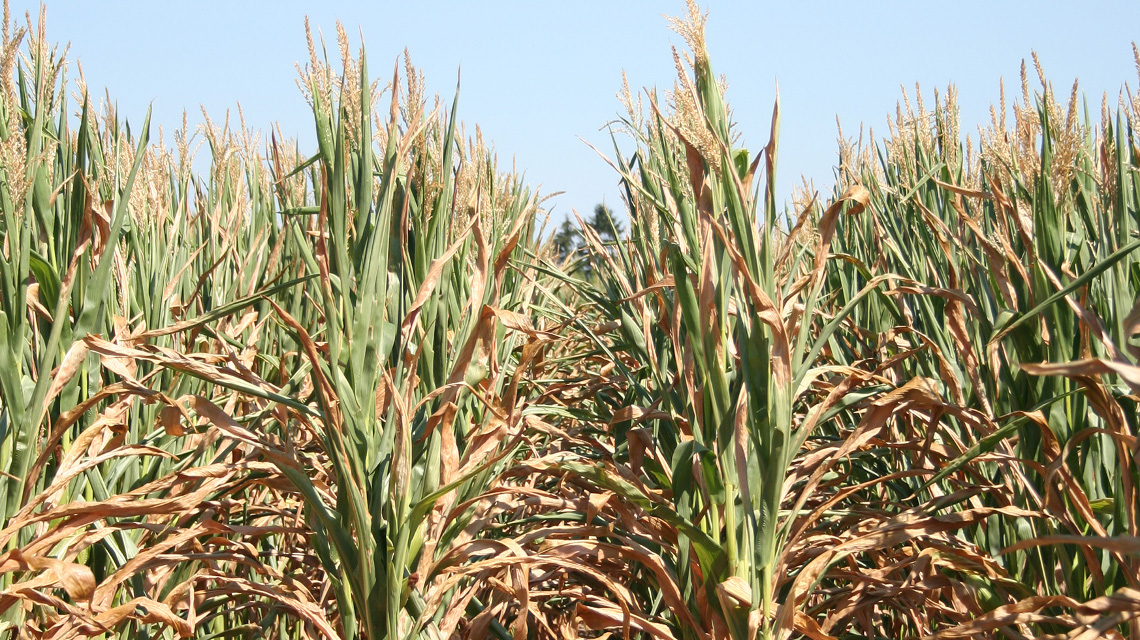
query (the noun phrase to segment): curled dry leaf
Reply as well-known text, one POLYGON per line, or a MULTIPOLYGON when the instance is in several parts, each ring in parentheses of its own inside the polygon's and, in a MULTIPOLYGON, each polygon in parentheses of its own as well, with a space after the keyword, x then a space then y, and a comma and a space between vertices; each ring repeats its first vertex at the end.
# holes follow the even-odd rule
POLYGON ((95 590, 95 577, 90 568, 85 565, 34 554, 26 554, 17 548, 0 556, 0 574, 22 571, 43 571, 52 574, 59 586, 63 588, 74 601, 90 601, 95 590))
POLYGON ((1022 364, 1021 368, 1028 373, 1035 375, 1056 375, 1069 376, 1118 375, 1131 388, 1134 393, 1140 393, 1140 367, 1129 363, 1095 358, 1065 363, 1058 363, 1022 364))

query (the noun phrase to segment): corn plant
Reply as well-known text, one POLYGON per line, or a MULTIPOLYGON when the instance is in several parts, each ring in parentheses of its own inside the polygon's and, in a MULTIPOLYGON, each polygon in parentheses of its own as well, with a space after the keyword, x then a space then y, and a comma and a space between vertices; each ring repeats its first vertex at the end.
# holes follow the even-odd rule
POLYGON ((1004 99, 976 154, 959 140, 953 89, 929 111, 900 112, 892 137, 874 162, 851 160, 872 193, 873 218, 846 220, 835 244, 861 266, 861 273, 835 268, 830 276, 842 299, 858 288, 868 272, 890 271, 917 283, 894 288, 895 305, 870 306, 856 318, 865 340, 836 346, 846 359, 894 358, 890 376, 924 375, 936 380, 944 408, 938 422, 914 433, 929 444, 888 466, 930 469, 938 473, 896 488, 897 499, 948 503, 949 496, 971 497, 958 508, 1018 505, 1034 514, 999 514, 995 520, 965 532, 975 557, 994 555, 1001 577, 961 567, 954 570, 967 581, 962 600, 978 602, 957 631, 980 633, 1027 619, 1051 607, 1070 610, 1039 629, 1050 632, 1106 633, 1137 614, 1130 595, 1136 587, 1137 566, 1119 545, 1136 527, 1135 456, 1120 445, 1135 428, 1135 353, 1133 347, 1138 249, 1133 131, 1125 118, 1104 108, 1099 125, 1079 112, 1076 85, 1065 109, 1041 75, 1043 93, 1032 96, 1022 67, 1023 97, 1011 126, 1006 125, 1004 99), (1104 606, 1104 617, 1095 623, 1078 623, 1072 616, 1104 606))
POLYGON ((1034 110, 1027 95, 1013 130, 1023 137, 1017 152, 999 142, 1015 137, 996 121, 983 148, 985 163, 968 164, 951 98, 933 114, 900 115, 895 137, 875 158, 846 156, 833 202, 825 208, 810 199, 782 217, 771 189, 777 138, 755 159, 733 146, 728 117, 703 50, 701 17, 691 4, 689 18, 677 24, 692 49, 691 78, 682 73, 666 112, 650 94, 651 116, 643 121, 635 109, 624 123, 639 145, 634 157, 613 162, 626 184, 631 226, 629 242, 607 246, 582 227, 596 258, 610 265, 597 284, 562 276, 592 304, 600 324, 579 323, 590 349, 610 358, 589 417, 613 437, 613 452, 552 466, 573 471, 597 492, 618 494, 639 508, 593 507, 598 519, 580 533, 601 543, 616 536, 597 529, 604 521, 621 532, 617 566, 656 586, 580 607, 580 615, 603 628, 632 625, 647 633, 695 637, 748 637, 798 632, 812 637, 976 633, 1017 627, 1050 607, 1066 610, 1036 630, 1102 633, 1135 616, 1134 569, 1123 551, 1135 512, 1133 456, 1119 446, 1133 430, 1128 386, 1106 386, 1090 375, 1135 376, 1134 361, 1118 346, 1134 338, 1135 222, 1127 139, 1116 139, 1109 119, 1100 142, 1045 95, 1034 110), (1012 346, 1009 337, 1028 331, 1035 339, 1012 346), (1080 619, 1096 609, 1108 615, 1094 623, 1080 619), (1074 381, 1040 379, 1041 374, 1069 374, 1074 381), (748 189, 763 174, 769 184, 748 189))
MULTIPOLYGON (((668 113, 651 94, 652 114, 643 121, 635 110, 626 122, 639 147, 630 160, 618 153, 615 163, 625 185, 631 231, 629 242, 608 248, 586 227, 582 232, 607 267, 598 286, 581 285, 582 294, 596 305, 614 338, 596 343, 613 356, 623 396, 597 405, 598 418, 614 427, 615 445, 641 473, 633 484, 584 462, 565 462, 560 468, 577 471, 673 527, 676 537, 656 550, 670 569, 654 576, 673 597, 666 607, 681 637, 767 637, 792 628, 791 608, 780 609, 777 570, 792 519, 781 513, 791 464, 823 412, 850 398, 836 391, 805 421, 796 417, 797 399, 818 374, 817 356, 850 310, 839 311, 819 332, 811 332, 821 302, 829 242, 840 214, 857 214, 866 205, 866 191, 856 186, 835 201, 824 214, 818 247, 798 245, 783 226, 774 191, 779 107, 773 115, 772 142, 754 157, 732 145, 730 115, 704 49, 704 19, 692 2, 687 17, 674 23, 689 45, 691 75, 683 72, 671 93, 668 113)), ((880 277, 867 285, 866 295, 884 281, 880 277)))
MULTIPOLYGON (((525 315, 534 286, 512 264, 535 238, 531 220, 538 203, 515 176, 500 174, 478 135, 468 148, 459 141, 454 113, 426 112, 421 80, 409 63, 408 99, 401 106, 397 74, 381 154, 373 154, 373 86, 364 64, 344 55, 344 75, 336 76, 314 55, 307 80, 321 146, 312 159, 298 157, 291 142, 274 140, 263 160, 251 133, 208 121, 203 130, 213 162, 205 179, 190 177, 189 132, 177 135, 178 158, 134 135, 109 111, 98 118, 83 107, 78 134, 69 133, 61 59, 45 48, 42 19, 25 64, 16 68, 21 103, 10 82, 4 105, 7 147, 23 153, 6 168, 5 225, 6 353, 11 354, 4 390, 6 493, 4 580, 27 574, 65 591, 67 600, 49 600, 55 614, 25 618, 16 604, 33 592, 5 596, 6 623, 39 632, 86 634, 117 628, 169 627, 181 635, 255 627, 287 636, 416 637, 424 626, 439 626, 458 585, 425 579, 453 541, 475 533, 465 502, 496 478, 496 465, 516 449, 527 423, 522 417, 515 342, 530 344, 539 336, 525 315)), ((18 33, 5 42, 9 70, 19 47, 18 33)))
MULTIPOLYGON (((457 171, 455 106, 447 117, 427 113, 410 75, 405 130, 397 129, 399 85, 394 80, 383 154, 373 156, 372 89, 362 53, 359 64, 345 56, 345 74, 337 80, 315 57, 308 78, 320 146, 320 199, 313 226, 293 228, 313 238, 310 258, 318 272, 320 325, 307 329, 283 310, 278 310, 306 355, 321 416, 320 439, 336 481, 336 503, 330 505, 307 476, 295 469, 283 468, 304 495, 320 558, 336 584, 342 627, 347 637, 389 638, 416 637, 425 621, 439 622, 442 611, 426 610, 424 598, 408 581, 418 567, 429 571, 458 525, 430 516, 435 508, 479 493, 493 475, 494 466, 516 446, 523 423, 515 405, 514 359, 502 346, 506 334, 534 335, 523 312, 528 295, 524 280, 509 267, 510 259, 531 242, 535 201, 515 178, 499 176, 481 146, 457 171), (324 342, 321 355, 314 340, 318 330, 324 342)), ((431 594, 436 608, 451 595, 431 594)))

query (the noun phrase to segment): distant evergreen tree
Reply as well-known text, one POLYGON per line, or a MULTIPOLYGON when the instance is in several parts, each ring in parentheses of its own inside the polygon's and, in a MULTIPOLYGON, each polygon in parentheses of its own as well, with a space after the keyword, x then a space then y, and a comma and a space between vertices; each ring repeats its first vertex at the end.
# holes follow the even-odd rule
POLYGON ((586 219, 586 224, 596 232, 603 242, 613 242, 618 240, 625 231, 621 223, 615 217, 612 211, 604 203, 600 203, 595 206, 592 217, 586 219))
MULTIPOLYGON (((577 254, 583 259, 570 269, 589 277, 596 265, 596 256, 586 249, 582 231, 567 217, 559 226, 551 240, 559 262, 577 254)), ((584 225, 590 228, 604 244, 608 245, 619 241, 625 232, 623 225, 615 217, 612 211, 602 203, 594 207, 592 215, 583 220, 584 225)))
POLYGON ((578 250, 581 233, 568 218, 563 221, 552 240, 555 249, 559 260, 563 260, 578 250))

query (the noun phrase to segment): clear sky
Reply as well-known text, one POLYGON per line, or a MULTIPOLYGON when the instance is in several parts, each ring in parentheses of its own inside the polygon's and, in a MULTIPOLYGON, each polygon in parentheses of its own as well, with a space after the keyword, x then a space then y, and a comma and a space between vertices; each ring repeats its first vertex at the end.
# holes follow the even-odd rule
MULTIPOLYGON (((661 16, 683 12, 683 0, 470 1, 364 2, 89 0, 48 0, 48 39, 71 44, 70 58, 80 60, 92 92, 107 89, 124 117, 138 124, 152 101, 155 121, 169 133, 179 126, 184 108, 197 123, 200 104, 217 120, 240 101, 249 125, 266 132, 273 121, 301 141, 303 150, 316 150, 310 113, 295 84, 295 63, 307 60, 303 21, 307 14, 335 51, 335 24, 341 20, 355 42, 362 32, 372 73, 387 77, 405 46, 425 74, 429 90, 450 101, 461 66, 460 117, 470 125, 478 122, 504 162, 514 160, 533 186, 566 193, 548 203, 557 217, 574 209, 584 213, 604 199, 620 209, 616 175, 579 137, 605 150, 613 149, 602 127, 622 110, 616 96, 625 69, 632 87, 671 87, 674 74, 669 43, 683 44, 661 16)), ((755 150, 765 144, 777 80, 782 104, 779 180, 785 198, 805 174, 822 190, 831 187, 836 156, 836 116, 851 137, 863 122, 882 134, 905 85, 911 93, 916 81, 928 92, 954 82, 958 86, 964 133, 987 121, 989 105, 997 101, 999 78, 1005 77, 1010 100, 1017 95, 1020 62, 1036 50, 1058 93, 1066 94, 1077 77, 1095 114, 1105 90, 1113 100, 1125 83, 1138 86, 1131 42, 1140 39, 1140 2, 1104 2, 987 0, 883 2, 809 1, 779 3, 708 0, 708 47, 714 69, 729 78, 729 95, 745 146, 755 150)), ((37 13, 39 2, 15 0, 12 14, 37 13)))

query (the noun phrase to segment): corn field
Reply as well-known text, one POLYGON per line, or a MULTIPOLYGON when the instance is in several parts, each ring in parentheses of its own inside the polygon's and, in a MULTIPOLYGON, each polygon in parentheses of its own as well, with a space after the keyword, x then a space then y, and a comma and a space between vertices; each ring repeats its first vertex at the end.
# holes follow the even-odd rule
POLYGON ((1007 109, 1005 93, 977 137, 961 134, 954 90, 905 97, 886 138, 842 145, 833 193, 776 194, 779 104, 766 148, 743 149, 704 43, 705 17, 692 1, 672 25, 684 42, 671 91, 627 91, 609 159, 621 182, 627 233, 613 240, 584 223, 576 251, 554 248, 542 196, 497 163, 489 144, 458 121, 458 98, 429 97, 411 61, 378 79, 338 29, 339 58, 329 60, 312 37, 300 84, 311 107, 318 149, 207 118, 199 133, 209 170, 194 171, 193 132, 184 125, 169 147, 149 124, 92 101, 39 21, 4 18, 0 84, 0 633, 11 638, 539 639, 1140 638, 1140 98, 1105 99, 1099 113, 1021 68, 1021 96, 1007 109))

